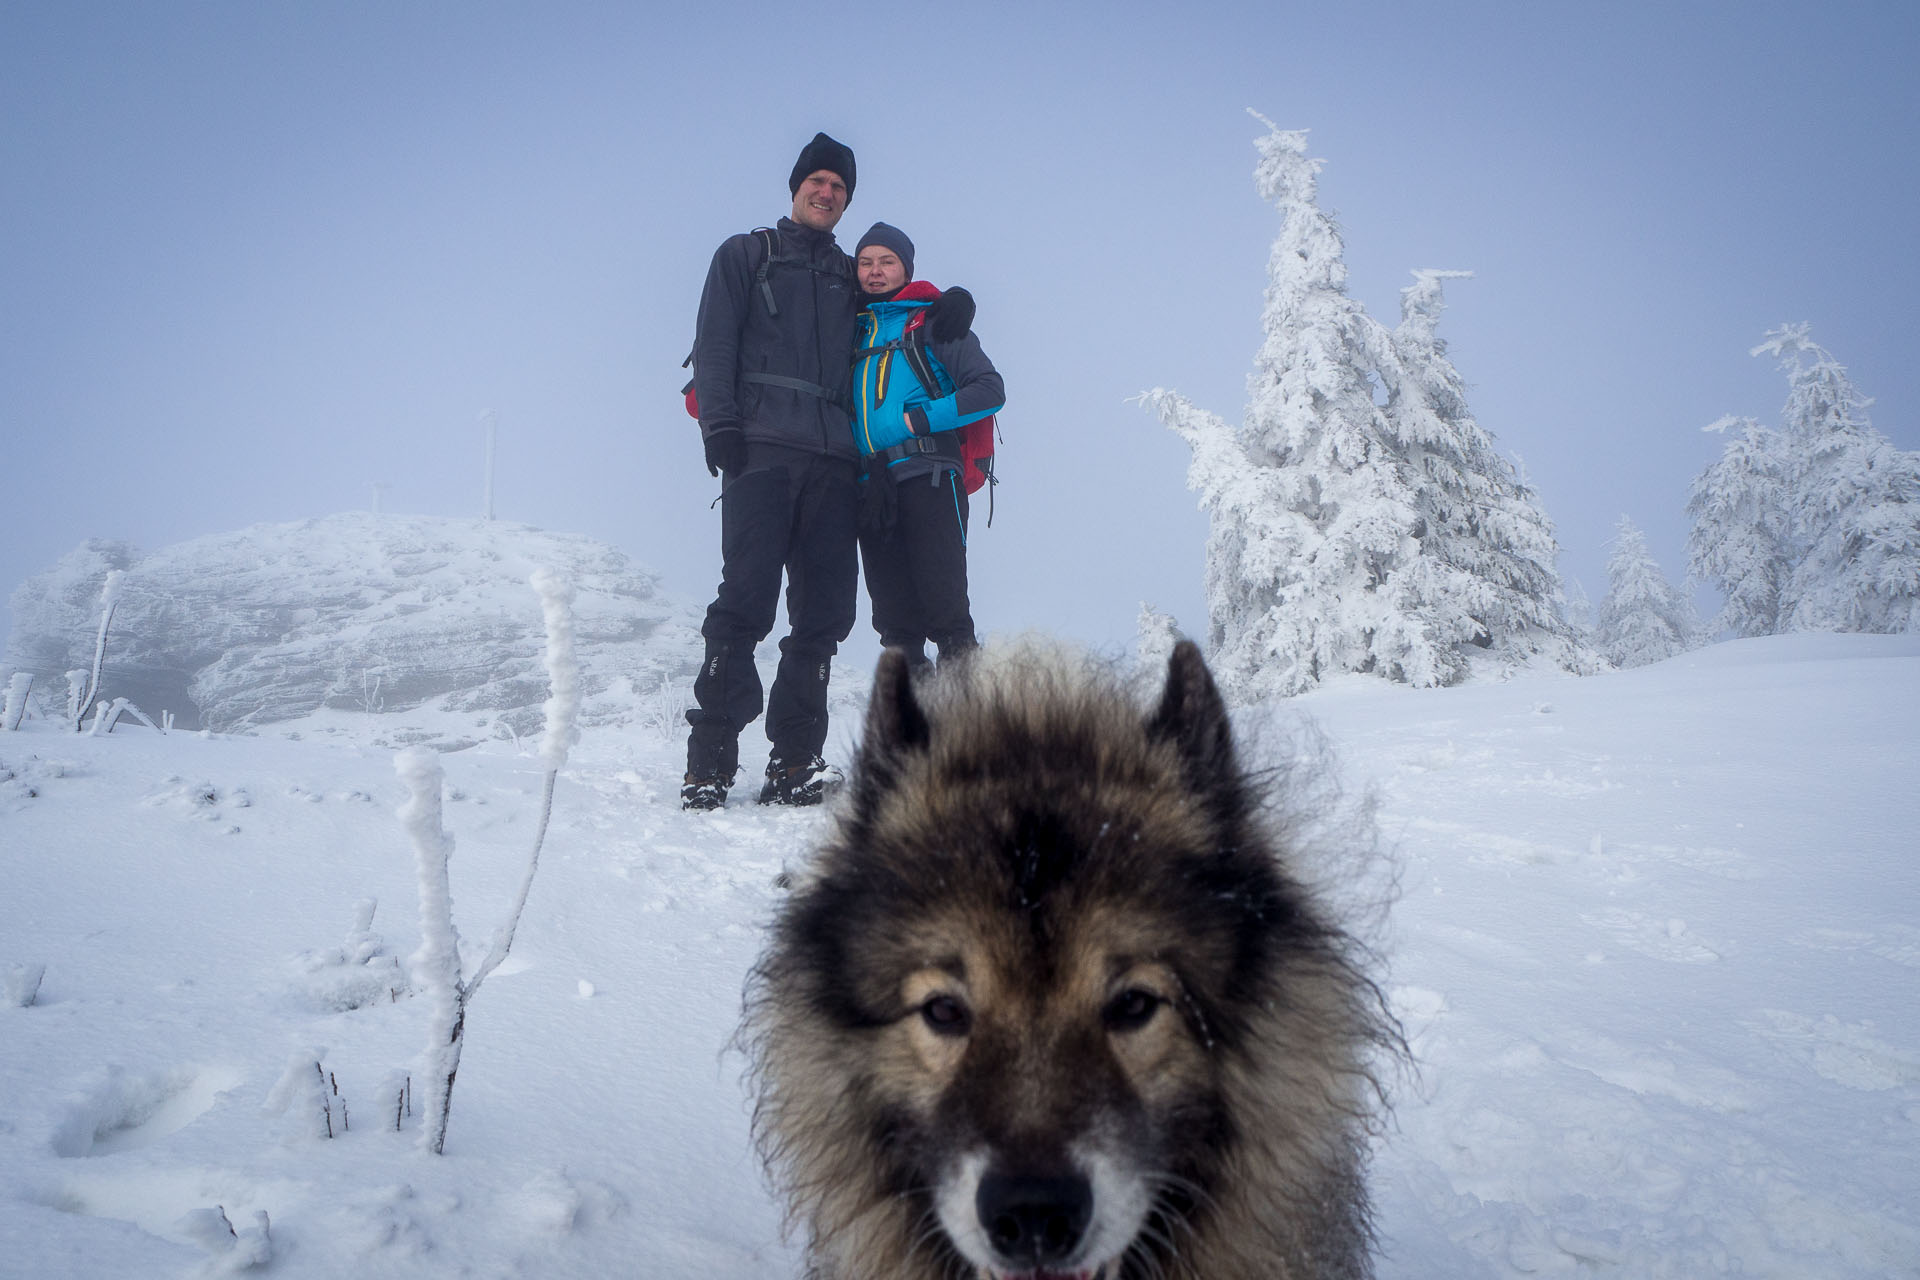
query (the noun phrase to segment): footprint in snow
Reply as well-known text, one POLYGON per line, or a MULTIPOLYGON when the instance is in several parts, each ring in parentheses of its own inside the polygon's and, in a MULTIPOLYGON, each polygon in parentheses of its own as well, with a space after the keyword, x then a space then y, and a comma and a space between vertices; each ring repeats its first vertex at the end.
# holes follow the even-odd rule
POLYGON ((71 1099, 51 1138, 55 1154, 64 1158, 101 1157, 150 1146, 189 1125, 212 1107, 219 1095, 240 1085, 243 1076, 230 1066, 177 1068, 159 1073, 136 1075, 117 1067, 109 1068, 103 1081, 71 1099))
POLYGON ((1713 963, 1722 958, 1720 953, 1693 934, 1684 920, 1651 916, 1644 913, 1622 910, 1610 911, 1582 916, 1583 923, 1610 933, 1621 946, 1651 958, 1678 963, 1713 963))
POLYGON ((1746 1024, 1757 1034, 1802 1063, 1823 1078, 1847 1088, 1864 1091, 1881 1091, 1920 1084, 1920 1052, 1891 1045, 1874 1033, 1879 1029, 1870 1021, 1849 1025, 1830 1015, 1814 1018, 1784 1011, 1765 1010, 1760 1021, 1746 1024))

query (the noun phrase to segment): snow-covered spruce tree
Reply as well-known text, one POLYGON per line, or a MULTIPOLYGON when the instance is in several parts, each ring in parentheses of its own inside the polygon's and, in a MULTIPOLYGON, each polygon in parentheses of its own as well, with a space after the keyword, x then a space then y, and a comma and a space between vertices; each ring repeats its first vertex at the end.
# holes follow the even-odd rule
POLYGON ((1597 639, 1605 656, 1619 667, 1635 667, 1661 661, 1697 646, 1700 638, 1700 621, 1690 602, 1671 585, 1653 558, 1642 531, 1624 514, 1617 524, 1614 549, 1607 562, 1609 588, 1597 615, 1597 639))
POLYGON ((1474 646, 1512 657, 1548 650, 1575 670, 1597 665, 1560 616, 1551 531, 1529 493, 1467 414, 1459 379, 1431 334, 1441 272, 1417 285, 1404 349, 1348 295, 1340 234, 1315 198, 1319 160, 1307 157, 1304 131, 1282 131, 1265 120, 1270 133, 1258 141, 1257 189, 1281 212, 1282 226, 1270 253, 1261 345, 1251 374, 1245 421, 1238 429, 1173 392, 1156 389, 1143 398, 1194 450, 1187 481, 1210 516, 1207 574, 1209 660, 1227 695, 1238 702, 1302 692, 1330 673, 1368 672, 1422 686, 1451 683, 1464 676, 1474 646), (1485 545, 1469 550, 1459 539, 1478 536, 1485 545))
POLYGON ((1793 445, 1797 472, 1792 490, 1794 522, 1805 549, 1786 585, 1788 630, 1894 632, 1920 627, 1920 455, 1899 451, 1871 425, 1866 412, 1872 402, 1856 389, 1843 366, 1810 338, 1809 326, 1802 324, 1774 329, 1752 353, 1773 355, 1788 374, 1790 388, 1781 423, 1793 445))
POLYGON ((1305 131, 1284 131, 1266 121, 1270 132, 1257 143, 1256 187, 1281 212, 1282 226, 1270 253, 1263 320, 1265 336, 1255 358, 1244 425, 1239 430, 1170 391, 1148 392, 1147 401, 1194 451, 1187 481, 1211 516, 1207 563, 1210 662, 1228 697, 1240 701, 1301 692, 1332 672, 1377 670, 1422 684, 1438 683, 1444 665, 1420 618, 1407 616, 1392 570, 1412 554, 1417 502, 1405 470, 1386 445, 1386 428, 1369 379, 1370 323, 1359 303, 1349 298, 1339 229, 1316 203, 1318 160, 1307 157, 1305 131))
POLYGON ((1708 627, 1711 632, 1730 631, 1739 638, 1769 635, 1781 631, 1786 607, 1786 584, 1798 557, 1788 499, 1791 468, 1786 437, 1749 419, 1722 418, 1705 429, 1714 432, 1736 431, 1719 458, 1692 482, 1686 509, 1692 521, 1687 540, 1689 575, 1722 591, 1726 602, 1708 627))
POLYGON ((1866 412, 1870 404, 1831 354, 1811 340, 1809 326, 1802 324, 1773 329, 1751 353, 1773 355, 1789 378, 1789 393, 1779 431, 1725 418, 1708 429, 1743 428, 1721 457, 1695 481, 1689 508, 1696 522, 1689 540, 1690 570, 1725 591, 1728 604, 1717 621, 1746 636, 1789 631, 1897 632, 1920 629, 1920 454, 1898 450, 1871 425, 1866 412))
POLYGON ((1164 674, 1173 649, 1183 636, 1175 619, 1149 602, 1143 601, 1136 623, 1136 665, 1151 678, 1157 676, 1164 682, 1164 674))
POLYGON ((1432 580, 1424 603, 1457 646, 1464 641, 1487 648, 1513 666, 1539 654, 1566 670, 1590 673, 1602 665, 1570 619, 1556 562, 1560 551, 1551 520, 1523 473, 1497 451, 1492 435, 1479 425, 1467 403, 1466 387, 1437 332, 1446 280, 1471 277, 1468 272, 1415 270, 1415 283, 1402 291, 1402 322, 1390 333, 1379 329, 1373 362, 1386 397, 1384 410, 1393 443, 1415 472, 1419 499, 1421 565, 1432 580))

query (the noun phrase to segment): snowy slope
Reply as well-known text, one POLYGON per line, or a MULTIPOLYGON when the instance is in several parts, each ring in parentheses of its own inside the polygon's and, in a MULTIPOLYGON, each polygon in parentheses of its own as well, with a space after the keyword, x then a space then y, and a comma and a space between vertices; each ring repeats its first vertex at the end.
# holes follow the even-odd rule
MULTIPOLYGON (((779 871, 814 838, 823 816, 740 805, 706 816, 677 810, 678 734, 642 728, 638 705, 625 726, 589 729, 560 780, 552 829, 512 955, 474 1000, 443 1159, 416 1150, 419 1109, 393 1133, 393 1081, 419 1058, 426 1015, 397 966, 419 942, 411 853, 393 812, 404 795, 389 751, 351 743, 352 717, 328 740, 121 731, 84 738, 35 719, 0 743, 0 965, 45 964, 38 1003, 0 1009, 0 1276, 216 1275, 242 1256, 198 1243, 214 1205, 244 1234, 267 1212, 272 1253, 260 1274, 311 1277, 671 1275, 731 1280, 796 1274, 749 1146, 739 1058, 726 1049, 779 871), (324 1138, 306 1082, 317 1056, 336 1082, 352 1128, 324 1138), (371 935, 353 935, 356 901, 378 899, 371 935)), ((1920 641, 1900 637, 1807 636, 1729 643, 1631 672, 1416 692, 1359 679, 1242 718, 1252 736, 1304 709, 1324 728, 1353 782, 1374 788, 1401 882, 1386 935, 1391 989, 1420 1059, 1375 1166, 1387 1276, 1912 1276, 1920 1273, 1920 1019, 1917 1015, 1920 641)), ((512 896, 537 816, 540 772, 531 750, 498 740, 444 756, 456 912, 472 966, 512 896)), ((833 750, 844 757, 852 710, 843 700, 833 750)))

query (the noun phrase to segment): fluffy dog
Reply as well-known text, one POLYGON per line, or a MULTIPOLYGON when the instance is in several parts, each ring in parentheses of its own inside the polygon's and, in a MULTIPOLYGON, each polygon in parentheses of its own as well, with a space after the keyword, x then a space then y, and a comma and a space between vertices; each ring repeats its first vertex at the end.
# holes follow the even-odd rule
POLYGON ((744 1038, 754 1056, 757 1141, 808 1240, 810 1274, 825 1280, 1238 1280, 1369 1276, 1371 1243, 1363 1168, 1379 1092, 1368 1064, 1398 1038, 1352 942, 1288 864, 1288 829, 1268 785, 1238 765, 1226 709, 1197 648, 1182 641, 1150 708, 1090 662, 1029 649, 978 658, 965 672, 921 682, 896 653, 881 659, 857 760, 828 841, 776 920, 768 950, 750 980, 744 1038))

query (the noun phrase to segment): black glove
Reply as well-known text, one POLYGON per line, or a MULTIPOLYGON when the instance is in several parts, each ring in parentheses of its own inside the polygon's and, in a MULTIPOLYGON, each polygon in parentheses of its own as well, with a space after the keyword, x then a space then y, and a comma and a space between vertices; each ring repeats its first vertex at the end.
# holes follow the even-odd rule
POLYGON ((976 308, 972 296, 966 289, 955 286, 947 289, 925 309, 925 327, 931 342, 950 342, 966 335, 972 328, 976 308))
POLYGON ((706 465, 711 475, 718 476, 722 471, 737 472, 744 469, 746 458, 746 446, 742 430, 731 425, 710 429, 703 435, 703 442, 706 465))
POLYGON ((908 407, 904 413, 910 432, 916 436, 926 436, 931 434, 929 418, 925 406, 916 404, 908 407))
POLYGON ((898 507, 897 484, 889 466, 881 463, 869 470, 862 485, 858 519, 859 529, 868 532, 883 533, 891 530, 896 522, 898 507))

